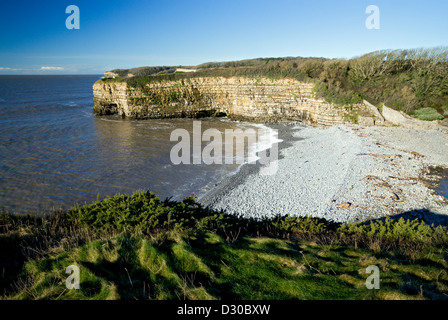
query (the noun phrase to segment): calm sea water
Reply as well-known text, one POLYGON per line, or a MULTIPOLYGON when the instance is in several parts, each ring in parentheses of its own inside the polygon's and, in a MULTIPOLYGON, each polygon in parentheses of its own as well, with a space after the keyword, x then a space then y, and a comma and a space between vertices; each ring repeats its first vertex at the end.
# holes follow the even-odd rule
MULTIPOLYGON (((239 165, 173 165, 170 160, 170 150, 178 142, 170 142, 170 133, 177 128, 192 130, 192 120, 183 119, 167 120, 127 120, 112 116, 96 117, 92 114, 93 102, 92 84, 101 76, 0 76, 0 208, 21 213, 40 213, 59 208, 67 209, 76 203, 90 203, 100 197, 121 193, 130 194, 138 189, 149 189, 163 198, 173 196, 177 201, 195 192, 198 196, 226 176, 236 171, 239 165)), ((212 127, 219 130, 254 127, 253 125, 213 119, 202 120, 202 131, 212 127)))

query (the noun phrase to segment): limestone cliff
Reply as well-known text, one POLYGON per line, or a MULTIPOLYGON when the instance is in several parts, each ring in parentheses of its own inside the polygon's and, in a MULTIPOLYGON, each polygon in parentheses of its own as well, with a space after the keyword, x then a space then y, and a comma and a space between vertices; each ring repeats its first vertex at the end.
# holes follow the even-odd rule
MULTIPOLYGON (((355 120, 347 116, 347 110, 315 97, 312 90, 314 85, 310 83, 301 82, 291 79, 284 79, 276 80, 265 78, 231 77, 190 77, 173 81, 167 80, 149 82, 144 87, 136 88, 129 85, 124 81, 114 80, 99 80, 93 85, 94 95, 94 112, 99 115, 112 114, 118 114, 124 117, 137 118, 195 117, 215 115, 226 115, 232 118, 259 121, 299 120, 310 124, 329 125, 339 124, 355 120)), ((364 106, 354 106, 361 109, 363 115, 371 116, 364 106)))

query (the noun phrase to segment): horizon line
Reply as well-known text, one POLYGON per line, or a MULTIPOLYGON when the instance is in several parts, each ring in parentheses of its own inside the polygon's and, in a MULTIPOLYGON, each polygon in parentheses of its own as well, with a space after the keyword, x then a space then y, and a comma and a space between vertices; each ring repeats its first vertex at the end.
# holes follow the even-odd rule
POLYGON ((45 74, 0 74, 0 76, 75 76, 98 75, 104 75, 104 73, 85 73, 81 74, 73 73, 68 74, 54 73, 49 73, 45 74))

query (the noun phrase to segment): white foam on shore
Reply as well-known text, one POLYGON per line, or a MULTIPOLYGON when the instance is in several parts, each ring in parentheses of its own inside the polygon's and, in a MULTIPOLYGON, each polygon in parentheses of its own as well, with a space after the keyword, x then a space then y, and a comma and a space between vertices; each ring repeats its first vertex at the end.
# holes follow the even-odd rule
MULTIPOLYGON (((256 143, 248 145, 247 160, 246 157, 242 158, 234 154, 230 157, 225 157, 225 153, 223 151, 223 165, 227 163, 235 164, 239 161, 243 160, 242 163, 237 166, 235 170, 228 171, 227 174, 223 174, 219 181, 214 181, 206 185, 203 189, 206 190, 198 194, 198 199, 200 199, 207 194, 209 190, 213 188, 211 184, 216 185, 216 183, 239 173, 244 164, 254 164, 261 158, 256 154, 271 149, 274 144, 282 142, 284 141, 278 138, 278 130, 269 127, 263 124, 245 123, 241 123, 245 125, 239 129, 243 129, 241 130, 254 129, 257 135, 256 143)), ((222 141, 224 146, 226 145, 224 136, 222 141)), ((228 122, 231 120, 222 119, 223 122, 228 122)))
MULTIPOLYGON (((255 153, 258 153, 267 150, 271 149, 274 144, 277 143, 283 142, 283 140, 282 139, 278 139, 278 130, 274 129, 271 128, 264 125, 255 125, 259 127, 258 132, 258 137, 257 142, 255 146, 255 153)), ((255 161, 259 160, 260 158, 259 156, 255 156, 255 161)), ((250 160, 248 159, 248 160, 250 164, 250 160)))
MULTIPOLYGON (((242 158, 239 154, 234 155, 232 159, 229 159, 234 163, 253 164, 260 160, 260 156, 258 156, 259 153, 267 150, 271 149, 274 144, 282 142, 284 140, 278 139, 278 131, 267 126, 262 124, 251 124, 251 126, 256 128, 248 128, 253 130, 256 136, 256 140, 255 144, 251 144, 247 146, 247 158, 245 154, 242 158)), ((226 158, 227 161, 230 160, 226 158)))

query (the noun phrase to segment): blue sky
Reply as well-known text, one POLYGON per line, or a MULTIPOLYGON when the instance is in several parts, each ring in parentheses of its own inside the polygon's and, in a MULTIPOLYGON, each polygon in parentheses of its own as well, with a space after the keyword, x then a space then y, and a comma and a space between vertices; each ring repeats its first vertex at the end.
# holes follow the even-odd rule
POLYGON ((173 1, 161 0, 105 1, 101 0, 79 1, 74 0, 40 1, 28 1, 16 0, 0 3, 0 74, 99 74, 111 69, 161 65, 193 65, 210 61, 226 61, 260 57, 315 56, 331 58, 349 58, 376 50, 444 46, 448 45, 448 0, 415 1, 411 0, 249 0, 189 0, 173 1), (68 5, 78 5, 80 12, 80 30, 67 30, 65 23, 68 16, 64 11, 68 5), (380 30, 366 29, 365 22, 369 15, 365 12, 368 5, 376 5, 380 10, 380 30))

